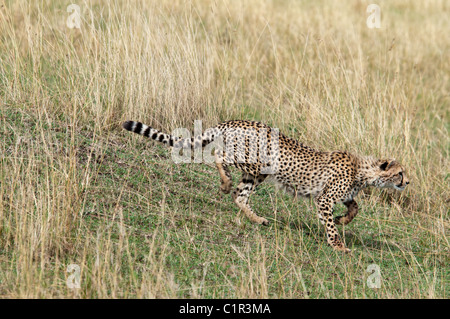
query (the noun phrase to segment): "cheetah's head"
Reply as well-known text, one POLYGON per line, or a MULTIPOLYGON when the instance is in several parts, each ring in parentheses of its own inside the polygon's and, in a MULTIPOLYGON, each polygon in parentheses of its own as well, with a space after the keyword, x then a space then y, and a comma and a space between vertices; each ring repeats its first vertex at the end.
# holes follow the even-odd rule
POLYGON ((381 159, 377 161, 377 177, 374 183, 375 186, 383 188, 393 188, 397 190, 403 191, 408 184, 409 184, 409 180, 406 175, 403 166, 394 159, 381 159))

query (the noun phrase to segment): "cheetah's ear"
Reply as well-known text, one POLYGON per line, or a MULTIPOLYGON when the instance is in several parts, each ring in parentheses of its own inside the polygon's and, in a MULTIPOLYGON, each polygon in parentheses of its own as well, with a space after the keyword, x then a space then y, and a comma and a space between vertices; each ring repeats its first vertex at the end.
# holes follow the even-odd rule
POLYGON ((378 161, 379 165, 379 166, 381 170, 385 171, 389 170, 396 161, 394 160, 396 159, 383 159, 378 161))
POLYGON ((386 171, 387 167, 388 167, 389 163, 388 161, 382 161, 381 165, 379 166, 381 170, 386 171))

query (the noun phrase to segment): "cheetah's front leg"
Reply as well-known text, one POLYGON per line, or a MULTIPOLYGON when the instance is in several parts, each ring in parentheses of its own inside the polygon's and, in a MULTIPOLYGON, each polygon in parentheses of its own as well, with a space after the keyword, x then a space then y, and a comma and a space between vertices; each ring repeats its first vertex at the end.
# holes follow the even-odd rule
POLYGON ((351 222, 358 212, 358 207, 357 203, 353 200, 349 200, 351 201, 344 202, 344 204, 347 208, 348 209, 346 214, 342 216, 339 216, 335 218, 335 223, 338 225, 346 225, 351 222))
POLYGON ((327 242, 336 250, 346 252, 350 252, 350 249, 346 248, 344 244, 341 241, 335 224, 333 219, 332 212, 334 203, 331 199, 326 197, 326 194, 316 198, 316 203, 319 210, 319 214, 322 218, 321 219, 325 225, 326 229, 327 238, 327 242))

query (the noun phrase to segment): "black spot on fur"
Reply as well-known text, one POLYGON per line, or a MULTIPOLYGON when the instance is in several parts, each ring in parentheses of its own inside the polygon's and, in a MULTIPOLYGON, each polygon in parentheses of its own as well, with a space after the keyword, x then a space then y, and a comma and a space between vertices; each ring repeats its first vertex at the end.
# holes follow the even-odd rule
POLYGON ((151 128, 149 127, 146 127, 148 128, 144 131, 143 135, 146 137, 149 137, 150 132, 151 128))
POLYGON ((142 123, 138 122, 137 121, 135 128, 134 127, 134 132, 140 134, 142 127, 142 123))
POLYGON ((132 129, 133 121, 127 121, 122 124, 123 128, 129 131, 133 130, 132 129))

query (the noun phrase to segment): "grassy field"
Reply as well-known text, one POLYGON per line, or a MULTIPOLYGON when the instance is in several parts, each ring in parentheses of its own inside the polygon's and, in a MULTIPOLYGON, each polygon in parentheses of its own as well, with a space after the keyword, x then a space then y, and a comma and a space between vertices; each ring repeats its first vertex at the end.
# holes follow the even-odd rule
MULTIPOLYGON (((80 28, 69 28, 66 21, 75 14, 66 11, 71 1, 0 1, 0 298, 450 298, 449 208, 450 198, 450 91, 450 4, 446 1, 376 1, 381 9, 381 29, 366 27, 368 1, 225 0, 213 1, 74 1, 80 8, 80 28), (359 195, 360 213, 350 225, 338 228, 352 254, 335 253, 326 243, 325 234, 310 200, 295 200, 263 183, 251 200, 256 211, 271 222, 269 227, 253 225, 240 213, 228 195, 219 194, 219 176, 212 165, 173 163, 168 149, 121 129, 123 120, 138 120, 168 132, 183 127, 192 131, 194 120, 202 120, 204 128, 229 119, 260 120, 279 129, 284 133, 320 150, 339 149, 366 155, 394 157, 406 166, 411 183, 403 193, 372 188, 359 195), (371 288, 371 264, 380 268, 381 287, 371 288)), ((345 208, 339 205, 335 214, 341 214, 345 208)))

